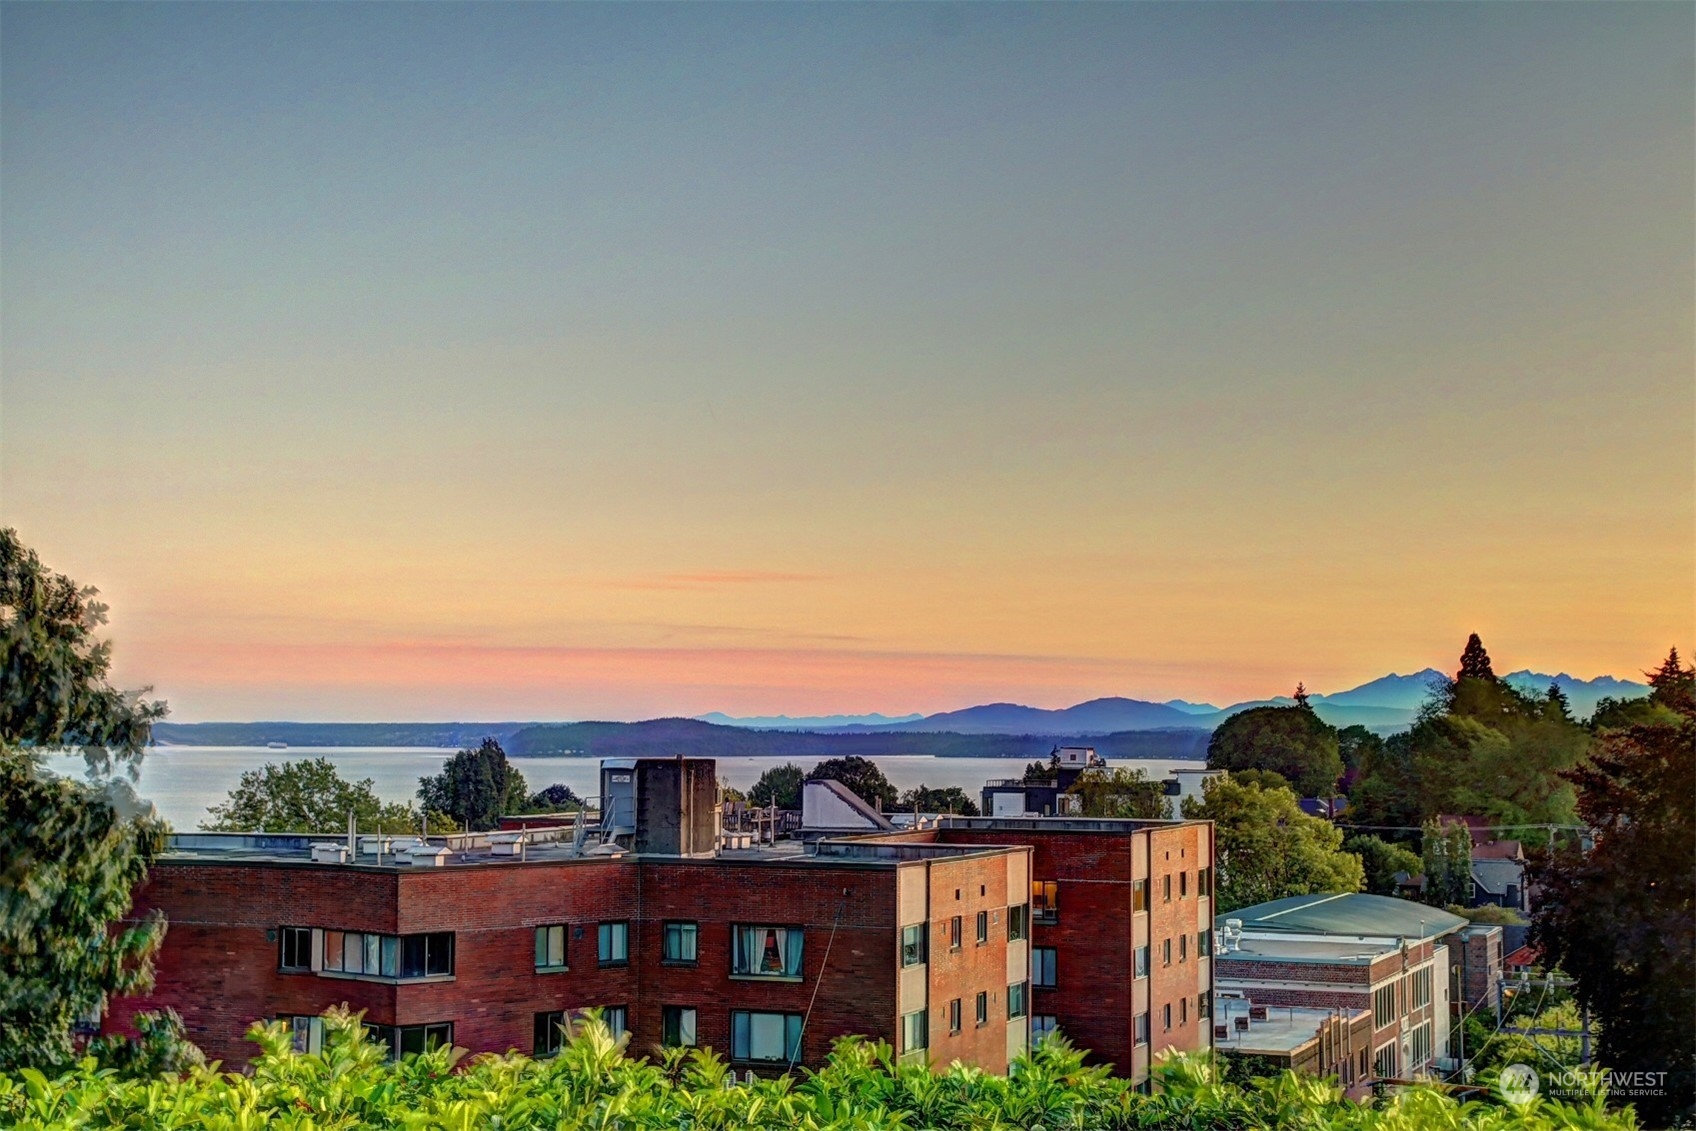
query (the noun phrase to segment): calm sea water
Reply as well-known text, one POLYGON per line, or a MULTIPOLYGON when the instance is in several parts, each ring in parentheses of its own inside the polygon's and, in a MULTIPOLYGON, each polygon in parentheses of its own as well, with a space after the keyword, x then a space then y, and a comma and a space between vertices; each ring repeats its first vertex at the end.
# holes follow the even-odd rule
MULTIPOLYGON (((385 747, 369 748, 296 747, 285 749, 241 747, 164 747, 149 749, 135 790, 177 829, 197 828, 209 806, 223 801, 244 772, 272 763, 320 757, 332 759, 341 775, 352 782, 370 778, 378 795, 386 800, 413 800, 420 777, 437 773, 453 749, 385 747)), ((941 758, 925 755, 900 755, 874 759, 890 782, 902 791, 922 784, 939 789, 959 785, 975 800, 987 779, 1019 776, 1025 763, 1013 758, 941 758)), ((599 792, 599 761, 583 757, 537 757, 513 759, 532 791, 560 782, 586 798, 599 792)), ((747 790, 765 770, 789 760, 810 769, 812 760, 777 757, 733 757, 718 759, 718 776, 734 787, 747 790)), ((1110 764, 1140 768, 1151 777, 1164 777, 1175 768, 1199 763, 1164 759, 1110 760, 1110 764)), ((82 775, 81 757, 71 756, 53 760, 52 769, 69 776, 82 775)))

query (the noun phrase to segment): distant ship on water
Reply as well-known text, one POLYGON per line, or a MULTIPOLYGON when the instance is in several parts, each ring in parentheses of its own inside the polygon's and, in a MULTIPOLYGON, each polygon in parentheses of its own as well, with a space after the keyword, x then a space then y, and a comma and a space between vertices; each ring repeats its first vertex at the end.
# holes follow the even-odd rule
POLYGON ((271 741, 266 744, 268 749, 287 749, 289 745, 285 742, 275 741, 271 741))

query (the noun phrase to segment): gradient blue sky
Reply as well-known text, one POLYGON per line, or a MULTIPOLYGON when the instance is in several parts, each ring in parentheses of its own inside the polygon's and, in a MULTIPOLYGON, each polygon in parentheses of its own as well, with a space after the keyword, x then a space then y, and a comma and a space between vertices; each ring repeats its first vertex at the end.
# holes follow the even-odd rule
POLYGON ((1696 397, 1692 381, 1696 10, 1687 5, 4 5, 0 27, 0 515, 57 568, 101 587, 113 604, 120 675, 159 686, 181 718, 630 717, 660 713, 940 710, 990 698, 1056 705, 1099 694, 1241 698, 1451 663, 1468 631, 1480 630, 1503 666, 1634 674, 1696 628, 1696 397))

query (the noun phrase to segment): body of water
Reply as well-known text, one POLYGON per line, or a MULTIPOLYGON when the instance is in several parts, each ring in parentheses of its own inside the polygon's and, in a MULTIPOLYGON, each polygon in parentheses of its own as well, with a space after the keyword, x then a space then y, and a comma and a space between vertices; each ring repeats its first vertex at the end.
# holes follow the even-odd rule
MULTIPOLYGON (((296 747, 292 748, 163 746, 148 750, 135 790, 178 830, 194 830, 206 817, 207 807, 223 802, 245 772, 272 763, 326 757, 335 763, 341 776, 352 782, 370 778, 377 794, 385 800, 414 801, 419 778, 437 773, 453 749, 386 747, 296 747)), ((900 755, 872 759, 899 791, 923 785, 935 788, 960 787, 975 801, 986 780, 1020 776, 1026 763, 1016 758, 942 758, 929 755, 900 755)), ((535 757, 512 759, 533 792, 557 782, 587 798, 599 793, 599 759, 584 757, 535 757)), ((735 757, 718 759, 718 776, 733 787, 746 790, 768 769, 792 760, 806 770, 816 763, 813 759, 774 757, 735 757)), ((1109 764, 1141 769, 1151 778, 1166 777, 1175 768, 1200 766, 1198 761, 1166 759, 1109 759, 1109 764)), ((81 776, 83 766, 80 755, 52 759, 50 768, 68 776, 81 776)))

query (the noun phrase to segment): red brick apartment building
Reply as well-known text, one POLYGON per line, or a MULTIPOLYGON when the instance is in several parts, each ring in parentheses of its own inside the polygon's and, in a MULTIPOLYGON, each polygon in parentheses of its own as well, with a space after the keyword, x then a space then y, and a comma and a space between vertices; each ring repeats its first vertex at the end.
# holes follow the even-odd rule
POLYGON ((836 1037, 856 1033, 888 1041, 903 1055, 1003 1072, 1038 1030, 1055 1025, 1130 1075, 1145 1076, 1149 1047, 1202 1048, 1209 976, 1195 946, 1211 920, 1202 897, 1212 826, 1197 822, 957 821, 939 830, 719 849, 715 807, 704 804, 715 777, 711 761, 650 759, 614 765, 632 784, 623 810, 609 800, 608 842, 588 844, 565 829, 385 842, 367 836, 353 845, 297 835, 201 834, 178 836, 137 897, 137 914, 159 908, 170 922, 151 994, 110 1003, 106 1025, 123 1030, 137 1011, 172 1006, 207 1056, 240 1066, 255 1049, 242 1037, 255 1019, 289 1019, 303 1049, 321 1039, 316 1016, 345 1002, 402 1053, 448 1041, 474 1051, 552 1052, 575 1012, 600 1006, 640 1054, 662 1045, 710 1045, 740 1069, 771 1071, 820 1063, 836 1037), (1147 978, 1134 972, 1166 930, 1183 935, 1173 967, 1154 957, 1147 978), (1152 869, 1175 885, 1170 905, 1155 893, 1146 912, 1135 909, 1152 869))

